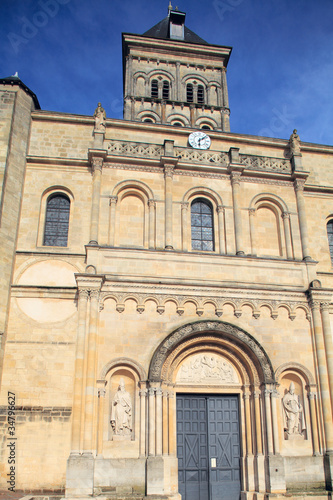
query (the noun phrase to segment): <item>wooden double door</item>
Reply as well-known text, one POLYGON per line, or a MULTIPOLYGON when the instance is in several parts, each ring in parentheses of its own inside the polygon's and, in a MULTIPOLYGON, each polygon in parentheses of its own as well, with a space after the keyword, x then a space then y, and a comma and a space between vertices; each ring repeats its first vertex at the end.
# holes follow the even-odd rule
POLYGON ((177 397, 177 447, 179 490, 182 496, 182 500, 239 500, 241 487, 240 476, 240 432, 238 395, 226 395, 212 396, 180 394, 177 397))

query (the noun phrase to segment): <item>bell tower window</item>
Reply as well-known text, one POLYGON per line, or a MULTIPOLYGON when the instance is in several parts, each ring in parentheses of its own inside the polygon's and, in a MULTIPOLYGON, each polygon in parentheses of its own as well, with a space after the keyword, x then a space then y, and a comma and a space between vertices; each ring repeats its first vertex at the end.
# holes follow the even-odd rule
POLYGON ((158 98, 158 84, 157 80, 152 80, 151 85, 151 98, 158 98))
POLYGON ((189 83, 186 87, 186 94, 187 102, 193 102, 193 84, 189 83))
POLYGON ((198 85, 197 94, 197 101, 199 104, 204 103, 204 89, 203 85, 198 85))
POLYGON ((169 98, 169 81, 165 80, 163 82, 162 96, 164 100, 168 100, 169 98))

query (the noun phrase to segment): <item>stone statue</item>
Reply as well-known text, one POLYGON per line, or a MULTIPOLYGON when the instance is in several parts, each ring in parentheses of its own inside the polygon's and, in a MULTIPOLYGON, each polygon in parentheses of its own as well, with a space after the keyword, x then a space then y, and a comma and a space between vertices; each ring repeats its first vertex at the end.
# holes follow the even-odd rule
POLYGON ((292 154, 296 153, 296 154, 301 152, 300 145, 300 139, 296 129, 294 129, 293 132, 290 137, 289 142, 290 151, 292 154))
POLYGON ((132 430, 132 407, 131 398, 130 394, 126 390, 124 381, 121 377, 119 384, 118 389, 114 397, 112 402, 111 417, 111 425, 115 435, 122 436, 127 436, 131 434, 132 430))
POLYGON ((303 430, 305 430, 305 423, 304 419, 303 408, 300 402, 300 398, 295 393, 295 386, 293 382, 290 383, 289 391, 285 395, 282 399, 285 418, 285 423, 284 427, 288 435, 289 436, 295 434, 301 435, 303 430))
POLYGON ((100 101, 94 113, 95 123, 95 131, 104 132, 106 127, 105 121, 106 119, 106 114, 104 108, 102 107, 100 101))

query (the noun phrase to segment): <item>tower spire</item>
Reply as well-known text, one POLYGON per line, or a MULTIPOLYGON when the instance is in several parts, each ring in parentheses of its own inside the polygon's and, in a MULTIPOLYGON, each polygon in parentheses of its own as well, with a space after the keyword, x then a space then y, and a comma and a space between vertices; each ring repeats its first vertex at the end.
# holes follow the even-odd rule
POLYGON ((171 0, 169 1, 168 12, 168 16, 170 16, 170 12, 171 12, 173 8, 171 2, 171 0))

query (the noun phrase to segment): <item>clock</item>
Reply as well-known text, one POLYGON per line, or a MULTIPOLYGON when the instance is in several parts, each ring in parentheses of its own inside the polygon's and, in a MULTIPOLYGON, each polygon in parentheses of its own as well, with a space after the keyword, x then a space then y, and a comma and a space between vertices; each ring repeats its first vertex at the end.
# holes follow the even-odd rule
POLYGON ((205 149, 203 150, 209 149, 209 148, 211 144, 211 140, 209 136, 205 133, 200 131, 192 132, 189 136, 189 143, 193 148, 198 149, 205 149))

